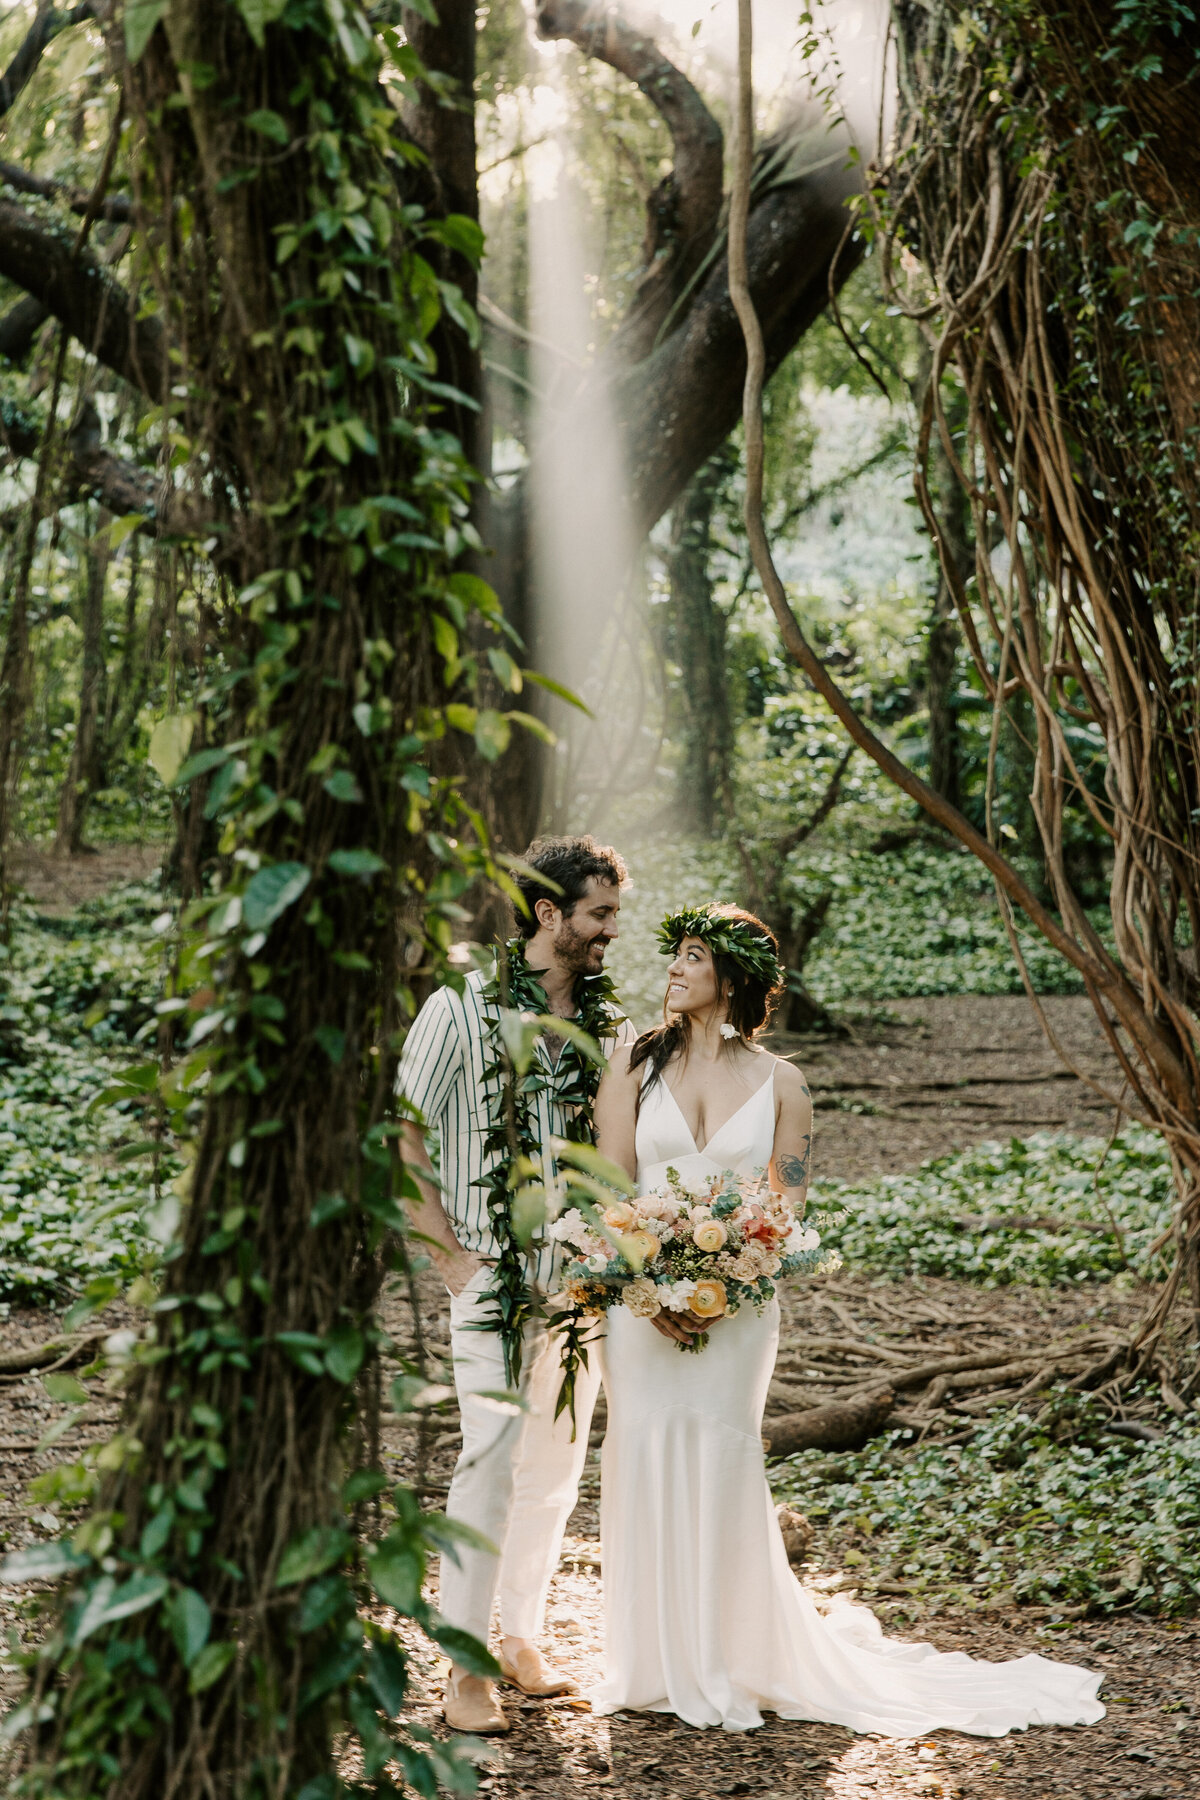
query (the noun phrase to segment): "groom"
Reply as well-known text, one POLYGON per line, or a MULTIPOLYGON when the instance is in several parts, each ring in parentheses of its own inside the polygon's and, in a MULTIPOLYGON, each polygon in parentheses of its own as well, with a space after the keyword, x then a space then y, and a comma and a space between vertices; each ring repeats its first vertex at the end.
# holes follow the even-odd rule
MULTIPOLYGON (((528 1410, 518 1414, 485 1397, 507 1387, 505 1347, 489 1288, 498 1283, 497 1261, 517 1268, 514 1245, 501 1242, 487 1200, 503 1161, 485 1150, 502 1117, 502 1079, 495 1074, 498 994, 488 975, 474 971, 461 992, 439 988, 420 1010, 405 1044, 396 1088, 406 1113, 405 1153, 422 1189, 423 1201, 409 1205, 413 1227, 433 1241, 429 1252, 450 1293, 451 1353, 464 1437, 445 1510, 486 1537, 497 1551, 461 1547, 459 1564, 442 1556, 440 1609, 447 1622, 486 1642, 494 1597, 499 1591, 502 1675, 526 1694, 545 1696, 571 1691, 572 1684, 547 1662, 537 1644, 566 1521, 575 1504, 599 1377, 595 1355, 576 1377, 574 1442, 569 1415, 553 1418, 560 1379, 560 1342, 535 1313, 553 1275, 553 1249, 532 1247, 516 1280, 536 1303, 518 1341, 521 1395, 528 1410), (423 1127, 440 1138, 440 1181, 427 1156, 423 1127)), ((526 908, 516 917, 520 936, 508 946, 508 1006, 590 1023, 609 1051, 630 1033, 603 974, 605 953, 614 939, 626 867, 616 851, 582 837, 538 840, 525 852, 530 871, 515 878, 526 908)), ((535 1080, 524 1083, 529 1150, 550 1160, 550 1138, 590 1136, 590 1106, 596 1087, 574 1045, 547 1031, 535 1047, 535 1080)), ((508 1723, 491 1680, 451 1667, 443 1714, 453 1729, 478 1733, 506 1731, 508 1723)))

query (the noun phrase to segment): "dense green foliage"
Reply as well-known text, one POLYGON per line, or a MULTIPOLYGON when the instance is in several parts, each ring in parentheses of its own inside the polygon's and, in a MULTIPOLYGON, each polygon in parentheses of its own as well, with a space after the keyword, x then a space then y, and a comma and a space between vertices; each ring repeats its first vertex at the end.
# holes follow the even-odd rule
MULTIPOLYGON (((130 1097, 91 1107, 94 1098, 144 1059, 164 964, 164 928, 171 922, 158 889, 149 884, 124 888, 61 919, 43 918, 27 906, 16 913, 9 1000, 0 1047, 0 1117, 6 1160, 0 1184, 0 1301, 71 1302, 89 1279, 135 1275, 169 1230, 174 1210, 169 1185, 179 1167, 147 1138, 139 1106, 130 1097)), ((1159 1139, 1129 1127, 1107 1149, 1101 1141, 1048 1133, 983 1145, 926 1164, 917 1170, 848 1186, 822 1179, 815 1203, 843 1217, 827 1234, 849 1265, 900 1274, 929 1273, 994 1285, 1023 1281, 1042 1286, 1108 1278, 1127 1267, 1145 1273, 1145 1251, 1171 1216, 1170 1172, 1159 1139), (955 1227, 953 1219, 1021 1215, 1090 1222, 1107 1230, 1019 1231, 955 1227)), ((620 953, 628 984, 641 981, 638 1026, 650 1023, 654 981, 664 968, 646 924, 653 896, 640 881, 623 908, 620 953)), ((844 933, 843 952, 864 967, 872 918, 866 907, 854 915, 862 937, 844 933)), ((675 863, 679 879, 698 879, 698 861, 690 856, 675 863)), ((941 965, 948 986, 956 978, 953 954, 941 965)))
POLYGON ((903 1275, 938 1275, 991 1287, 1016 1283, 1045 1286, 1109 1279, 1125 1269, 1147 1276, 1164 1271, 1148 1248, 1171 1224, 1173 1193, 1169 1161, 1159 1136, 1131 1126, 1106 1146, 1103 1140, 1044 1132, 1003 1143, 988 1142, 926 1163, 916 1170, 853 1185, 822 1181, 815 1201, 845 1219, 825 1234, 850 1266, 903 1275), (1008 1228, 994 1222, 1007 1218, 1060 1220, 1064 1230, 1008 1228))
POLYGON ((774 1470, 776 1493, 805 1511, 820 1531, 825 1560, 875 1579, 897 1580, 914 1593, 968 1605, 1013 1599, 1102 1611, 1140 1607, 1171 1613, 1194 1609, 1200 1599, 1200 1429, 1176 1422, 1153 1444, 1112 1436, 1100 1405, 1060 1389, 1035 1414, 1013 1406, 992 1415, 964 1446, 931 1445, 898 1453, 892 1441, 877 1440, 860 1453, 830 1458, 818 1452, 804 1452, 774 1470))
POLYGON ((63 919, 41 918, 28 907, 17 910, 7 974, 0 1066, 0 1302, 59 1304, 76 1298, 93 1281, 95 1297, 112 1290, 112 1278, 126 1279, 157 1253, 170 1218, 163 1215, 163 1182, 174 1177, 179 1165, 162 1144, 147 1138, 129 1105, 92 1107, 108 1084, 145 1060, 137 1045, 157 1023, 154 1009, 165 972, 161 925, 170 923, 159 893, 150 885, 125 888, 63 919))

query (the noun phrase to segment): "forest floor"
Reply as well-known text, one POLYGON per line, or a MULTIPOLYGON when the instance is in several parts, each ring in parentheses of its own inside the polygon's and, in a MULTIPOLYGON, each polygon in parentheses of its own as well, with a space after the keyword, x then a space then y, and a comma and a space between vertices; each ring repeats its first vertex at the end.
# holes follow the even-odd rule
MULTIPOLYGON (((663 1796, 754 1795, 777 1800, 895 1800, 912 1795, 1022 1800, 1069 1793, 1082 1800, 1153 1800, 1200 1791, 1200 1623, 1127 1612, 1086 1619, 1047 1607, 991 1603, 974 1611, 934 1592, 890 1596, 867 1546, 852 1568, 839 1568, 819 1532, 801 1574, 815 1594, 860 1591, 894 1634, 997 1660, 1037 1652, 1105 1669, 1108 1717, 1087 1731, 1036 1730, 995 1742, 941 1732, 911 1744, 855 1736, 835 1727, 775 1720, 750 1734, 700 1733, 664 1716, 593 1717, 584 1698, 548 1703, 509 1698, 513 1729, 479 1771, 491 1800, 573 1800, 588 1792, 663 1796)), ((971 997, 891 1001, 879 1021, 835 1041, 777 1043, 805 1067, 817 1105, 817 1178, 857 1180, 904 1170, 970 1144, 1046 1128, 1104 1134, 1111 1111, 1057 1062, 1024 997, 971 997)), ((845 1269, 820 1297, 814 1287, 789 1293, 781 1356, 786 1361, 790 1332, 854 1330, 870 1338, 883 1308, 920 1347, 956 1350, 975 1330, 1003 1342, 1043 1343, 1053 1335, 1131 1322, 1146 1294, 1119 1283, 984 1289, 945 1279, 891 1280, 845 1269)), ((116 1404, 97 1401, 65 1438, 39 1452, 38 1438, 63 1414, 33 1374, 0 1377, 0 1544, 10 1548, 57 1534, 62 1521, 27 1504, 28 1479, 112 1429, 116 1404)), ((597 1512, 601 1415, 550 1606, 548 1640, 585 1695, 600 1673, 601 1601, 597 1512)), ((59 910, 143 872, 126 855, 67 867, 39 857, 22 878, 41 908, 59 910)), ((1065 996, 1045 1002, 1049 1019, 1080 1069, 1093 1077, 1111 1076, 1112 1063, 1088 1000, 1065 996)), ((422 1471, 430 1504, 441 1504, 459 1441, 454 1414, 436 1417, 422 1471)), ((410 1479, 417 1473, 412 1417, 385 1419, 384 1451, 392 1470, 410 1479)), ((444 1663, 419 1644, 415 1651, 417 1712, 434 1720, 444 1663)), ((55 1328, 46 1312, 14 1309, 2 1330, 6 1349, 38 1344, 55 1328)), ((438 1283, 422 1280, 427 1333, 434 1361, 448 1348, 448 1323, 438 1283)), ((0 1590, 0 1628, 30 1629, 27 1597, 0 1590)), ((409 1338, 406 1302, 395 1293, 386 1320, 402 1347, 409 1338)), ((15 1690, 16 1672, 0 1651, 0 1701, 15 1690)), ((110 1329, 127 1321, 116 1308, 97 1322, 110 1329)))

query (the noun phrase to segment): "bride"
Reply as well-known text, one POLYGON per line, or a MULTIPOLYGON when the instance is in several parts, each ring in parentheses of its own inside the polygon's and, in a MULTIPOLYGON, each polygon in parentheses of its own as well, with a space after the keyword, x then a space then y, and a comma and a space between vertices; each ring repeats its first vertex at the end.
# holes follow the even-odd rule
MULTIPOLYGON (((715 1322, 670 1312, 647 1320, 619 1305, 610 1308, 602 1356, 609 1417, 603 1452, 601 1523, 606 1625, 606 1674, 592 1701, 602 1714, 625 1708, 674 1713, 690 1725, 742 1730, 760 1725, 764 1711, 905 1739, 942 1727, 994 1737, 1033 1724, 1090 1724, 1105 1715, 1097 1694, 1103 1676, 1032 1655, 999 1665, 884 1637, 871 1611, 842 1601, 822 1615, 791 1572, 765 1478, 760 1425, 779 1340, 779 1304, 773 1299, 760 1315, 748 1307, 715 1322), (699 1354, 680 1353, 693 1333, 712 1334, 699 1354)), ((807 1189, 812 1123, 811 1097, 799 1071, 755 1043, 783 983, 775 939, 761 921, 734 906, 711 906, 664 920, 659 940, 671 955, 663 1024, 615 1052, 596 1101, 597 1147, 648 1191, 662 1184, 669 1165, 688 1184, 718 1173, 769 1169, 773 1186, 802 1208, 807 1189)))

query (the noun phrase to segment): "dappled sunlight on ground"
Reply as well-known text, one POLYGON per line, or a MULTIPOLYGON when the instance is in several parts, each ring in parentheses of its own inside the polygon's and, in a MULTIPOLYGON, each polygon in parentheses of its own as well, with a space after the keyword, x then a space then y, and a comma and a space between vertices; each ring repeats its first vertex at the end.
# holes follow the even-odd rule
MULTIPOLYGON (((700 1799, 749 1794, 767 1800, 1036 1800, 1061 1795, 1076 1800, 1166 1800, 1200 1791, 1200 1633, 1192 1620, 1171 1626, 1142 1617, 1075 1622, 1063 1630, 1010 1609, 1002 1614, 949 1614, 888 1628, 896 1636, 933 1640, 939 1647, 999 1660, 1034 1652, 1106 1669, 1107 1719, 1085 1730, 1035 1729, 1000 1740, 978 1740, 941 1732, 911 1743, 856 1737, 837 1727, 768 1718, 760 1730, 744 1734, 696 1730, 667 1715, 592 1716, 585 1698, 538 1702, 504 1691, 514 1730, 494 1743, 480 1768, 482 1792, 492 1800, 570 1800, 589 1793, 700 1799)), ((555 1660, 570 1671, 584 1695, 600 1673, 601 1595, 595 1539, 570 1537, 550 1601, 547 1641, 555 1660)), ((440 1689, 439 1666, 429 1662, 420 1716, 433 1723, 440 1689)))

